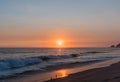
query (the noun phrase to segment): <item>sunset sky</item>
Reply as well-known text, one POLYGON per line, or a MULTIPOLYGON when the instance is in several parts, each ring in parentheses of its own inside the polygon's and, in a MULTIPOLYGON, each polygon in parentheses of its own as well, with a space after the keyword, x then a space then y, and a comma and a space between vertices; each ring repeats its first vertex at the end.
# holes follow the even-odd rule
POLYGON ((57 47, 60 45, 57 45, 56 41, 61 40, 63 41, 62 45, 60 46, 65 47, 107 47, 111 45, 112 44, 116 44, 120 42, 120 0, 0 0, 0 47, 57 47))

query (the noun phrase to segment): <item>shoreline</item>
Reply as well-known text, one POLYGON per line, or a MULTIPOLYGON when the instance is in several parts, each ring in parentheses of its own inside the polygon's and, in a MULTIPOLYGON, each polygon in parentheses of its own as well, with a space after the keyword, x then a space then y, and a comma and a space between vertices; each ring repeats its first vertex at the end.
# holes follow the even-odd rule
POLYGON ((118 62, 119 59, 113 59, 111 60, 104 61, 90 62, 92 63, 88 62, 90 63, 78 64, 79 63, 74 64, 62 65, 64 66, 51 67, 47 68, 50 69, 44 72, 37 71, 33 72, 29 72, 25 74, 24 73, 16 76, 10 77, 5 79, 1 79, 0 81, 5 82, 43 82, 51 79, 51 77, 55 77, 56 73, 57 72, 61 70, 66 70, 71 73, 67 74, 69 75, 80 72, 91 69, 98 68, 96 67, 100 68, 101 66, 104 67, 105 65, 105 67, 117 62, 118 62))
POLYGON ((45 81, 43 82, 120 82, 120 72, 119 67, 120 69, 120 62, 117 63, 113 64, 112 64, 109 66, 100 68, 96 68, 80 72, 72 74, 71 74, 68 76, 63 78, 59 78, 51 80, 45 81))
POLYGON ((96 61, 89 61, 89 62, 75 62, 75 63, 70 63, 70 64, 63 64, 63 65, 58 65, 58 66, 49 66, 47 68, 44 68, 44 70, 28 71, 19 74, 16 74, 11 76, 7 76, 7 77, 0 78, 0 82, 1 80, 11 79, 11 78, 13 79, 16 78, 20 76, 20 77, 23 77, 24 75, 29 75, 30 74, 31 75, 31 74, 37 74, 38 72, 40 75, 41 73, 51 72, 51 71, 60 70, 60 69, 71 69, 71 68, 81 67, 81 66, 86 66, 86 65, 89 65, 94 63, 101 62, 101 61, 107 61, 107 60, 96 60, 96 61), (23 75, 23 76, 22 75, 23 75))

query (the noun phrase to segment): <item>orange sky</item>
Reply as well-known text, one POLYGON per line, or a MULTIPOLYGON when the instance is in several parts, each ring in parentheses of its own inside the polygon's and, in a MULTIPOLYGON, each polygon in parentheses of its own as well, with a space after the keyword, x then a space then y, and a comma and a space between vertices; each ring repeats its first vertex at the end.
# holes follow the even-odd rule
POLYGON ((60 47, 107 47, 111 45, 111 44, 115 44, 119 43, 120 27, 120 4, 119 6, 120 1, 114 0, 107 1, 101 0, 93 0, 89 1, 83 0, 58 0, 60 1, 54 0, 38 0, 34 1, 17 0, 13 1, 9 0, 1 0, 0 3, 0 47, 59 47, 56 43, 57 40, 63 40, 63 45, 60 47))

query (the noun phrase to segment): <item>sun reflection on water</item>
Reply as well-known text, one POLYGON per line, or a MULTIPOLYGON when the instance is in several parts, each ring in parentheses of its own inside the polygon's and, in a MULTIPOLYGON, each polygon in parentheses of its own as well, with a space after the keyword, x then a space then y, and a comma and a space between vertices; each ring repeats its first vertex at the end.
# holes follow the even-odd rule
POLYGON ((56 73, 56 78, 61 78, 69 76, 68 75, 68 70, 66 69, 61 69, 63 70, 58 70, 56 73))

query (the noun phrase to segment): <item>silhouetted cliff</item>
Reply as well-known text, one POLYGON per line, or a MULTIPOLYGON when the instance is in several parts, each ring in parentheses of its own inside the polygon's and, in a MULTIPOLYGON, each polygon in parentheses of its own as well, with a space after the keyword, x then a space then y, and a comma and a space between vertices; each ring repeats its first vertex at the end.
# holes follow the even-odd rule
POLYGON ((115 46, 118 48, 120 48, 120 43, 115 46))
POLYGON ((120 48, 120 43, 118 44, 116 46, 114 45, 109 46, 112 48, 120 48))

